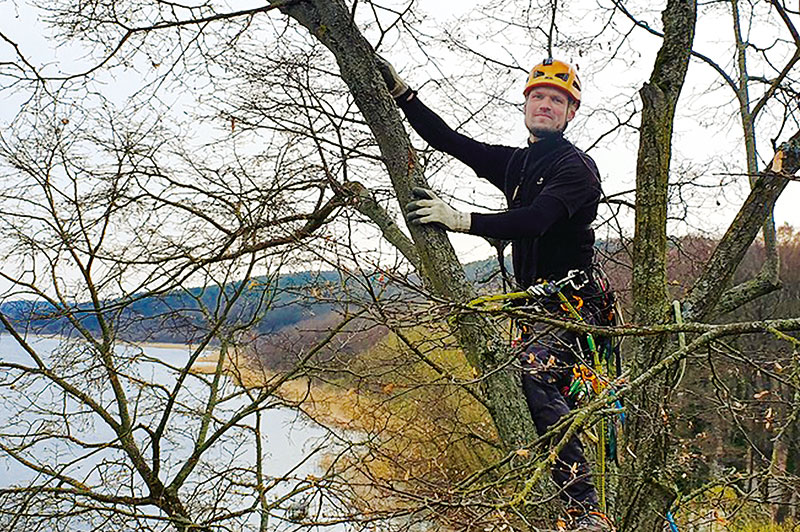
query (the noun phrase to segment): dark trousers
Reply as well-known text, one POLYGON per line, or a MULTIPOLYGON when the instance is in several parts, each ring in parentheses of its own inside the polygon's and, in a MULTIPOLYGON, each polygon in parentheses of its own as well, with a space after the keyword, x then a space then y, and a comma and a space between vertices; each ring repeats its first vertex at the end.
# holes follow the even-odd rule
MULTIPOLYGON (((522 385, 529 410, 539 435, 543 435, 566 414, 570 411, 570 406, 565 396, 572 379, 572 367, 578 359, 581 350, 577 336, 571 333, 537 325, 528 339, 532 343, 522 355, 522 385)), ((591 477, 589 465, 584 455, 583 447, 577 436, 573 436, 561 450, 552 469, 552 477, 560 491, 559 495, 571 509, 590 510, 598 507, 598 499, 591 477)), ((557 434, 553 439, 553 443, 560 441, 557 434)))

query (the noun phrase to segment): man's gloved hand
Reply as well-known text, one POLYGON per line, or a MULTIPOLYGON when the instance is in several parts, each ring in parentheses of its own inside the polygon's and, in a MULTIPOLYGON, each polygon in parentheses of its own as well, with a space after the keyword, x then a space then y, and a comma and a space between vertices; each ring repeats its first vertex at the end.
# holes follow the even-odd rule
POLYGON ((375 55, 377 61, 379 70, 383 78, 389 92, 392 97, 397 98, 403 95, 410 88, 399 75, 391 64, 378 54, 375 55))
POLYGON ((454 209, 442 200, 431 190, 419 187, 415 187, 412 191, 417 200, 410 202, 407 206, 408 214, 407 218, 410 223, 419 224, 435 223, 451 231, 462 232, 468 232, 471 225, 471 215, 454 209))

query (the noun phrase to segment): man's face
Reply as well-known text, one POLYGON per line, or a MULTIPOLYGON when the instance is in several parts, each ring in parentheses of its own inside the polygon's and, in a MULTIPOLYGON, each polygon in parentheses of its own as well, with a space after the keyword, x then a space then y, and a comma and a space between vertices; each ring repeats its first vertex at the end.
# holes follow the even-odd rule
POLYGON ((554 87, 542 86, 533 88, 528 94, 524 105, 525 117, 525 124, 530 133, 530 140, 534 142, 542 138, 563 132, 567 124, 575 116, 576 106, 570 102, 568 95, 563 91, 554 87))

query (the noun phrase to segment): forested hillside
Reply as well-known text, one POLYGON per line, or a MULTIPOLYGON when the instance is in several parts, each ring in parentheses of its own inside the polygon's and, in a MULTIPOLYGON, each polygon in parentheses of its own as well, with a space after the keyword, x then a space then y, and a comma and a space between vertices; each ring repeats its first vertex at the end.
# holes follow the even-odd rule
MULTIPOLYGON (((325 332, 327 325, 336 321, 327 314, 347 306, 348 301, 363 301, 366 292, 358 281, 334 271, 305 271, 274 277, 254 277, 244 284, 233 282, 221 286, 212 284, 204 287, 169 291, 163 294, 132 295, 121 310, 114 300, 103 302, 103 312, 117 320, 119 324, 116 333, 121 339, 130 341, 192 343, 207 333, 211 323, 210 315, 223 307, 228 300, 235 300, 228 321, 231 326, 238 326, 252 338, 262 338, 293 327, 295 331, 308 331, 325 332), (241 295, 234 297, 241 290, 241 295)), ((36 334, 69 334, 74 328, 65 316, 67 312, 63 307, 41 301, 17 300, 0 303, 0 311, 20 327, 36 334)), ((496 258, 466 264, 467 275, 477 283, 499 286, 496 258)), ((68 312, 80 317, 81 325, 93 333, 99 332, 96 310, 91 302, 75 302, 68 312)), ((380 272, 373 274, 363 273, 363 281, 375 281, 381 276, 380 272)), ((391 290, 400 290, 396 284, 391 290)))
MULTIPOLYGON (((158 295, 147 294, 126 305, 124 309, 119 310, 113 300, 104 302, 103 311, 109 315, 119 314, 119 338, 132 341, 191 343, 207 332, 210 325, 208 313, 220 308, 239 290, 243 291, 242 296, 237 298, 231 313, 231 324, 238 323, 258 334, 270 334, 314 316, 327 313, 332 309, 332 303, 313 296, 310 288, 336 287, 341 278, 334 272, 303 272, 281 276, 277 278, 256 277, 247 281, 245 286, 235 282, 222 286, 214 285, 184 290, 174 290, 158 295)), ((62 309, 49 303, 38 301, 23 301, 3 302, 0 309, 17 324, 37 334, 69 334, 73 328, 65 317, 62 309)), ((98 331, 96 312, 90 303, 76 302, 71 311, 80 317, 81 324, 93 333, 98 331)))

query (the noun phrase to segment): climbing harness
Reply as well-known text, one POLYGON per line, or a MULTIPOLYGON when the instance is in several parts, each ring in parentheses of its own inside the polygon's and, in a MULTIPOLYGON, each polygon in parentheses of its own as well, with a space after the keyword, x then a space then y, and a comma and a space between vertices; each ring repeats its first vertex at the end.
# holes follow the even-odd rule
MULTIPOLYGON (((497 309, 524 300, 526 308, 543 313, 548 311, 545 302, 556 302, 557 306, 549 305, 549 309, 559 309, 577 323, 586 323, 580 312, 586 305, 584 298, 576 294, 593 279, 586 270, 569 270, 565 277, 556 281, 544 281, 534 285, 523 291, 483 296, 468 302, 467 307, 497 309), (566 290, 573 292, 567 297, 566 290)), ((575 405, 583 404, 592 398, 606 392, 613 397, 615 392, 609 386, 612 379, 621 375, 621 364, 619 346, 609 337, 596 338, 592 333, 586 333, 584 339, 592 360, 581 360, 572 367, 572 382, 564 392, 565 397, 575 405)), ((624 423, 624 414, 621 403, 617 399, 614 404, 620 415, 610 418, 602 415, 596 425, 596 437, 586 432, 596 445, 596 459, 597 463, 596 480, 600 508, 604 513, 607 509, 607 461, 611 459, 618 464, 617 447, 617 436, 619 429, 624 423)), ((602 301, 598 304, 600 323, 612 325, 617 322, 617 309, 615 299, 601 270, 600 275, 594 279, 597 283, 602 301)), ((523 337, 528 327, 520 326, 523 337)))
POLYGON ((579 290, 588 283, 589 279, 588 274, 583 270, 574 269, 568 272, 567 276, 560 280, 556 281, 545 281, 541 283, 530 286, 528 290, 483 296, 474 299, 467 303, 467 306, 471 308, 490 308, 498 306, 502 306, 513 301, 527 299, 531 300, 536 304, 537 298, 552 296, 560 292, 565 288, 569 286, 575 291, 579 290))

